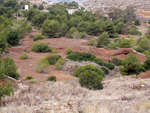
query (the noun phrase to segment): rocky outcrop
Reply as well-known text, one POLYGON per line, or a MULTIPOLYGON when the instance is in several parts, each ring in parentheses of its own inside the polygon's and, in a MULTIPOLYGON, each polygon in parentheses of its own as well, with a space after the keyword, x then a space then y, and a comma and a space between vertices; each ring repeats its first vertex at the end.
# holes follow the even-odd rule
POLYGON ((91 64, 99 68, 101 67, 97 64, 93 62, 87 61, 77 62, 79 61, 74 61, 67 59, 66 58, 66 62, 64 66, 63 71, 64 71, 69 74, 73 75, 76 69, 79 67, 89 64, 91 64))

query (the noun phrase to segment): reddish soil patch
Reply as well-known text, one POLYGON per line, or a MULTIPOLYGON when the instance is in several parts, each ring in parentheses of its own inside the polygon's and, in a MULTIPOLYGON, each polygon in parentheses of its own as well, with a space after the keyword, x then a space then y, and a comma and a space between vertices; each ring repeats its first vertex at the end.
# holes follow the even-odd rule
MULTIPOLYGON (((21 46, 13 47, 9 49, 9 56, 13 58, 19 68, 18 67, 18 72, 21 74, 20 79, 21 80, 25 79, 27 75, 28 76, 32 76, 36 79, 41 81, 46 79, 48 75, 55 75, 57 78, 57 80, 68 80, 76 78, 70 75, 66 74, 64 73, 66 72, 58 71, 54 70, 54 66, 50 66, 50 73, 48 74, 40 74, 36 72, 34 70, 38 60, 48 55, 48 53, 39 53, 31 52, 27 53, 29 57, 27 60, 21 60, 19 59, 22 53, 26 50, 31 51, 31 47, 33 43, 33 39, 29 38, 32 34, 34 36, 38 33, 31 33, 26 36, 26 38, 21 40, 21 46)), ((146 58, 145 57, 144 55, 135 53, 132 49, 121 49, 117 50, 103 49, 90 46, 88 46, 85 44, 89 41, 88 40, 76 39, 58 38, 50 38, 52 39, 48 39, 40 40, 40 41, 48 43, 50 47, 55 48, 53 49, 58 50, 58 54, 62 56, 64 59, 66 56, 66 51, 68 48, 72 48, 74 51, 89 52, 106 61, 108 61, 113 57, 115 56, 121 59, 126 57, 130 52, 137 54, 138 57, 140 58, 141 62, 144 62, 146 58)))
POLYGON ((150 78, 150 71, 148 71, 144 73, 141 73, 138 77, 138 78, 145 79, 150 78))
MULTIPOLYGON (((36 35, 32 33, 32 34, 28 35, 26 38, 21 40, 21 46, 13 47, 9 49, 9 56, 13 58, 15 60, 16 64, 18 67, 18 72, 19 72, 21 76, 20 75, 20 80, 24 80, 28 75, 32 76, 36 79, 40 81, 46 80, 47 78, 47 76, 52 75, 56 76, 57 80, 68 80, 76 78, 70 75, 64 73, 66 72, 58 71, 54 70, 54 66, 50 66, 49 69, 50 67, 50 73, 46 74, 42 74, 35 72, 35 68, 38 61, 40 59, 48 55, 48 53, 38 53, 32 52, 31 49, 33 43, 33 39, 29 38, 31 36, 29 35, 34 35, 32 36, 36 35), (31 51, 31 52, 27 53, 29 58, 25 60, 20 60, 20 57, 23 52, 27 50, 27 51, 31 51)), ((63 57, 67 56, 65 54, 61 54, 61 50, 58 54, 62 55, 63 57)), ((49 45, 52 47, 50 44, 49 45)), ((50 38, 49 40, 51 40, 50 38)), ((57 49, 56 47, 55 49, 57 49)), ((60 49, 59 47, 58 49, 60 49)))

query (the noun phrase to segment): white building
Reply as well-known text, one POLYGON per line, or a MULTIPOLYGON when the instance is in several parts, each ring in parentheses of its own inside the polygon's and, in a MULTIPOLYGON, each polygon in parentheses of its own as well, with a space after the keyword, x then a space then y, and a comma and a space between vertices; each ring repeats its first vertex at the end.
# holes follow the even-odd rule
POLYGON ((72 15, 74 12, 78 11, 78 9, 67 9, 68 13, 72 15))
POLYGON ((29 10, 29 6, 27 5, 25 5, 25 10, 29 10))

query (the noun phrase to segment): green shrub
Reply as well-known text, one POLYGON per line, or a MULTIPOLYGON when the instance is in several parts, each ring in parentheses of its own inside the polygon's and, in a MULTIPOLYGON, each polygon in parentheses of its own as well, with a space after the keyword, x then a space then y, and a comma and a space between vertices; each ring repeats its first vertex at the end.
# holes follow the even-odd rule
POLYGON ((17 71, 18 68, 15 63, 13 59, 8 57, 5 57, 4 59, 0 61, 0 71, 2 77, 4 75, 9 76, 13 78, 16 79, 20 78, 19 77, 19 75, 17 71))
POLYGON ((109 37, 109 36, 107 32, 103 32, 97 40, 97 47, 101 48, 108 45, 109 43, 109 39, 108 41, 109 37))
POLYGON ((147 70, 150 70, 150 58, 147 58, 145 62, 144 63, 143 67, 147 70))
POLYGON ((139 46, 135 47, 134 50, 136 50, 136 51, 141 53, 145 52, 145 50, 139 46))
POLYGON ((78 32, 77 28, 73 27, 71 28, 70 29, 68 33, 67 32, 67 37, 70 38, 76 38, 76 36, 78 39, 79 35, 79 30, 78 32), (75 35, 77 34, 77 36, 75 35), (74 36, 73 37, 73 35, 74 35, 74 36))
POLYGON ((86 65, 78 68, 77 69, 74 74, 74 76, 78 77, 82 76, 80 75, 87 70, 93 71, 97 73, 98 73, 98 76, 99 74, 102 78, 104 75, 104 73, 97 67, 93 65, 89 64, 90 65, 86 65))
POLYGON ((49 47, 47 43, 43 42, 38 42, 40 43, 34 43, 31 49, 32 51, 42 53, 48 52, 52 52, 52 48, 49 47))
POLYGON ((46 56, 46 58, 48 61, 50 65, 55 65, 55 63, 62 57, 60 55, 52 54, 48 54, 50 55, 46 56))
POLYGON ((79 38, 83 38, 86 37, 86 32, 80 32, 79 34, 79 38))
POLYGON ((20 57, 21 60, 28 59, 28 55, 24 52, 20 57))
POLYGON ((8 45, 9 43, 12 47, 13 46, 19 45, 19 39, 20 41, 19 33, 16 31, 9 31, 7 38, 8 45))
POLYGON ((14 89, 12 87, 10 83, 6 83, 8 84, 2 83, 4 84, 0 85, 0 102, 2 98, 6 96, 10 96, 14 93, 14 89))
POLYGON ((34 79, 30 79, 29 82, 31 83, 35 83, 38 82, 34 79))
POLYGON ((123 48, 130 48, 131 47, 131 43, 129 39, 125 39, 124 36, 119 42, 119 39, 117 43, 120 42, 118 45, 118 47, 123 48))
POLYGON ((26 80, 30 80, 34 78, 32 76, 28 76, 27 75, 26 80))
POLYGON ((6 38, 1 32, 0 35, 0 57, 3 52, 4 52, 8 45, 7 42, 6 38))
POLYGON ((89 53, 83 52, 75 52, 73 53, 68 55, 67 58, 68 59, 70 59, 74 61, 93 61, 96 57, 96 56, 89 53))
POLYGON ((117 49, 117 47, 118 45, 112 41, 106 46, 106 48, 113 49, 117 49))
POLYGON ((32 31, 32 26, 29 24, 27 24, 26 27, 26 31, 27 33, 31 33, 32 31))
POLYGON ((49 71, 49 63, 47 59, 45 58, 43 58, 38 61, 35 71, 36 69, 36 72, 41 73, 48 73, 49 71))
POLYGON ((103 60, 99 58, 96 58, 92 61, 99 65, 103 65, 103 60))
POLYGON ((72 53, 73 53, 73 52, 72 48, 68 48, 66 54, 68 55, 72 53))
POLYGON ((111 60, 111 64, 112 63, 117 66, 121 65, 121 60, 115 57, 114 56, 111 60))
POLYGON ((126 56, 126 58, 122 60, 122 66, 119 67, 122 74, 126 75, 135 74, 139 74, 140 71, 142 66, 141 67, 140 61, 136 55, 132 53, 131 52, 128 56, 127 58, 126 56))
POLYGON ((56 76, 50 76, 46 79, 49 81, 54 81, 55 83, 56 79, 56 76))
POLYGON ((97 75, 99 74, 93 71, 87 70, 86 71, 82 73, 79 79, 79 82, 82 87, 85 87, 91 90, 94 90, 103 89, 102 78, 101 79, 100 75, 97 75))
POLYGON ((45 38, 40 34, 37 34, 34 38, 34 41, 40 40, 45 38))
POLYGON ((137 48, 136 46, 135 50, 142 53, 147 50, 149 51, 150 50, 150 46, 149 41, 146 37, 142 37, 138 39, 137 42, 137 48))
POLYGON ((89 43, 87 44, 90 46, 94 46, 96 41, 95 39, 91 39, 89 43))
POLYGON ((114 64, 108 62, 104 62, 104 66, 110 69, 111 70, 113 70, 115 68, 114 64))
POLYGON ((94 43, 92 42, 90 42, 86 45, 90 46, 94 46, 94 43))
POLYGON ((104 66, 102 66, 101 69, 104 73, 104 74, 108 75, 106 74, 109 74, 109 68, 108 68, 104 66))
POLYGON ((136 27, 134 27, 128 32, 132 35, 140 35, 142 33, 138 31, 136 27))
POLYGON ((64 63, 65 65, 65 60, 61 58, 55 63, 55 69, 58 70, 62 70, 63 68, 64 63))
POLYGON ((150 35, 145 36, 149 39, 150 39, 150 35))
POLYGON ((141 25, 140 20, 139 19, 135 19, 135 23, 133 23, 137 26, 141 25))

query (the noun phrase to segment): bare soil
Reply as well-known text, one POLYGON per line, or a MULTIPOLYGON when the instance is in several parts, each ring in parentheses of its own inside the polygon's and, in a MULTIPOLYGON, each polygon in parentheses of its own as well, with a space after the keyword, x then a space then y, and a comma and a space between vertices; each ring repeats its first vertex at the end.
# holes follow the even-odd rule
MULTIPOLYGON (((39 59, 40 59, 48 55, 50 53, 36 53, 31 51, 31 48, 33 44, 34 43, 32 38, 30 38, 30 36, 34 36, 40 32, 32 32, 34 33, 27 34, 27 36, 19 42, 22 44, 19 46, 13 47, 9 49, 9 56, 13 58, 15 60, 16 64, 18 67, 18 71, 20 74, 20 80, 24 80, 26 77, 27 76, 32 76, 36 79, 40 81, 42 81, 46 79, 49 75, 53 75, 56 76, 57 80, 68 80, 76 78, 72 76, 68 74, 67 74, 63 71, 56 71, 54 68, 54 66, 50 66, 50 73, 46 74, 42 74, 35 72, 35 67, 39 59), (20 60, 20 57, 24 51, 29 51, 29 53, 27 53, 29 57, 27 60, 20 60)), ((98 48, 90 46, 87 46, 88 40, 84 39, 77 39, 59 38, 52 38, 48 39, 44 39, 39 41, 40 42, 47 42, 49 46, 56 50, 58 50, 58 53, 55 53, 60 55, 64 58, 66 58, 66 52, 68 48, 72 48, 74 50, 72 51, 89 52, 106 61, 108 61, 114 56, 119 58, 122 59, 128 56, 128 54, 132 52, 136 54, 143 63, 146 59, 144 55, 137 53, 131 49, 130 48, 126 49, 112 50, 110 49, 98 48)))

